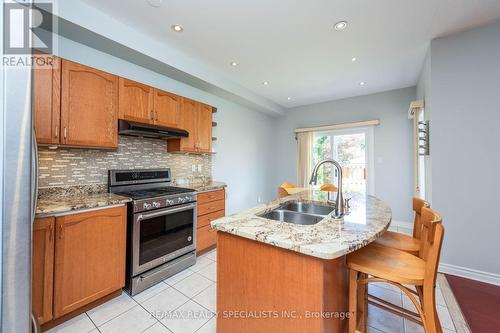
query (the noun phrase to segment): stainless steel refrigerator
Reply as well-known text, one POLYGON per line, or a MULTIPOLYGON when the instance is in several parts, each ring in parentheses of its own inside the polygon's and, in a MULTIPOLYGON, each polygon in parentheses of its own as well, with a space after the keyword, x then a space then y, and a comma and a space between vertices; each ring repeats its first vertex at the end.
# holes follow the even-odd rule
POLYGON ((18 66, 10 68, 2 67, 1 79, 2 103, 2 116, 0 120, 0 153, 2 157, 0 164, 0 178, 1 254, 0 258, 2 270, 0 287, 2 300, 0 304, 1 318, 1 332, 9 333, 13 332, 20 333, 32 331, 31 316, 31 243, 36 191, 36 169, 31 166, 35 155, 33 149, 37 148, 33 142, 31 104, 31 68, 18 66))

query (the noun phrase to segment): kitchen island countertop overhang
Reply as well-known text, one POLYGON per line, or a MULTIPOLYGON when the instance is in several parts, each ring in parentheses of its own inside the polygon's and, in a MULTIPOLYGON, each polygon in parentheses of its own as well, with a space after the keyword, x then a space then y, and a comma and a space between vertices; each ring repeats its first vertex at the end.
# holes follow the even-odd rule
POLYGON ((322 259, 334 259, 354 251, 374 241, 386 231, 391 223, 392 213, 388 205, 374 196, 358 194, 351 194, 350 207, 350 212, 341 219, 333 218, 331 213, 315 225, 300 225, 268 219, 256 216, 277 208, 288 201, 297 201, 317 203, 327 203, 327 192, 311 190, 307 190, 280 199, 210 222, 213 229, 220 231, 322 259))

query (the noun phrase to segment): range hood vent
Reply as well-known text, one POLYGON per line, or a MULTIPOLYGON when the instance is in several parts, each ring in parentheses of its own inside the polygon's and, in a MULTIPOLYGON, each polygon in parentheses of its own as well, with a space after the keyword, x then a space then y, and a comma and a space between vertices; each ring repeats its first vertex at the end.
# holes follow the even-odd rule
POLYGON ((123 120, 119 120, 118 125, 118 134, 123 135, 143 137, 152 138, 177 138, 188 137, 189 133, 184 130, 165 127, 152 125, 144 124, 123 120))

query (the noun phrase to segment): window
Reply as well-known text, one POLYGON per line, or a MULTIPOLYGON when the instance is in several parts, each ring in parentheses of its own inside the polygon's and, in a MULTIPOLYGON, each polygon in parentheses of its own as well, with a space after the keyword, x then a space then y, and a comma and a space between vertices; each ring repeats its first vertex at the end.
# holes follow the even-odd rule
MULTIPOLYGON (((322 132, 315 132, 313 140, 313 165, 325 158, 332 158, 340 163, 342 167, 343 177, 343 191, 358 193, 373 194, 373 150, 372 146, 373 138, 373 128, 360 128, 337 130, 322 132)), ((318 174, 318 186, 328 183, 338 186, 338 176, 334 167, 330 164, 326 164, 319 169, 318 174)))

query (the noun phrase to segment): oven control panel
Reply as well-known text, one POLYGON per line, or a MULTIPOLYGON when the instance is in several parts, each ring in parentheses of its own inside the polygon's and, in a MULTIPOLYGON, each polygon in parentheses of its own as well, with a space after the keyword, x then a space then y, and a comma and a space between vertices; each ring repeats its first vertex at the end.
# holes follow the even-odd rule
POLYGON ((179 195, 164 197, 159 197, 134 201, 134 212, 146 211, 168 207, 173 206, 180 205, 193 202, 196 202, 196 193, 184 193, 179 195))

